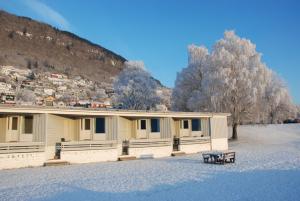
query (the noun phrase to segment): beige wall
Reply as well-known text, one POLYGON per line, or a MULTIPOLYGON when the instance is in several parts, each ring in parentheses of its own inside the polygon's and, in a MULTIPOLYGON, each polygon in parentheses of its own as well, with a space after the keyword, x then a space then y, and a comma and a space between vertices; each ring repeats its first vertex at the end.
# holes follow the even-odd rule
POLYGON ((6 142, 7 125, 7 117, 1 117, 0 120, 0 142, 6 142))
POLYGON ((132 132, 133 128, 133 127, 132 123, 133 124, 132 120, 122 117, 118 117, 118 124, 119 122, 118 126, 119 136, 120 141, 132 139, 130 138, 134 137, 132 132))
POLYGON ((47 114, 46 121, 47 127, 46 131, 47 135, 47 145, 54 146, 56 143, 61 141, 61 138, 65 138, 66 141, 77 140, 78 138, 78 130, 79 128, 78 123, 79 119, 73 119, 68 117, 64 117, 55 115, 47 114))
POLYGON ((161 123, 160 127, 161 137, 163 139, 172 138, 174 132, 173 123, 173 119, 171 118, 161 118, 160 124, 161 123))
POLYGON ((35 142, 45 142, 46 136, 46 114, 35 114, 33 117, 33 139, 31 139, 35 142))
POLYGON ((202 135, 207 136, 211 135, 210 134, 210 119, 208 118, 201 118, 202 135))
POLYGON ((212 139, 223 138, 228 138, 228 130, 227 121, 227 117, 221 116, 215 116, 210 119, 211 128, 211 137, 212 139))
POLYGON ((104 118, 106 119, 105 124, 106 122, 106 140, 117 140, 118 138, 119 132, 118 121, 119 123, 118 118, 119 117, 113 116, 109 117, 104 118))

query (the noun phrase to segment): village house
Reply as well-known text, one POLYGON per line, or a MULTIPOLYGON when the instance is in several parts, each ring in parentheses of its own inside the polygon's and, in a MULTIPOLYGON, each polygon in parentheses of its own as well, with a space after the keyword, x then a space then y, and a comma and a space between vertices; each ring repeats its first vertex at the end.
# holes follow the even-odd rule
POLYGON ((16 104, 16 102, 15 97, 16 97, 15 93, 10 91, 8 91, 0 93, 0 103, 3 104, 7 104, 12 105, 16 104))
POLYGON ((9 92, 12 88, 11 84, 3 83, 5 82, 0 82, 0 92, 9 92))
POLYGON ((170 156, 171 154, 179 151, 183 153, 195 153, 203 151, 216 150, 228 150, 228 144, 227 118, 229 114, 218 113, 172 112, 105 110, 74 108, 30 107, 12 106, 14 107, 0 106, 0 169, 33 166, 41 166, 54 159, 71 163, 84 163, 106 161, 116 161, 125 157, 137 158, 150 157, 156 158, 170 156))

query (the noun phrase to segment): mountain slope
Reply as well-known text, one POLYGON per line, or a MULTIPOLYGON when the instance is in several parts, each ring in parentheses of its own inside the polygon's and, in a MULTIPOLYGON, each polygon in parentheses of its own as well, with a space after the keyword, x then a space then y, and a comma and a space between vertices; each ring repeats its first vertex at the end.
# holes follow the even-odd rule
POLYGON ((98 45, 94 44, 87 40, 81 38, 69 32, 59 30, 51 26, 44 23, 38 22, 26 17, 19 17, 0 10, 0 65, 11 65, 20 68, 28 68, 35 72, 55 72, 64 73, 71 77, 73 76, 80 75, 93 81, 111 83, 113 77, 115 77, 123 68, 123 63, 127 60, 119 55, 98 45))

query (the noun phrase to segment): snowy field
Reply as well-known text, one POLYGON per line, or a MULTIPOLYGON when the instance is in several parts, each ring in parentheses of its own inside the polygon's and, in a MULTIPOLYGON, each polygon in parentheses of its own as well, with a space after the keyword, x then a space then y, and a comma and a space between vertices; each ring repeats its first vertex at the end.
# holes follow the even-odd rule
POLYGON ((154 200, 171 201, 210 200, 214 201, 219 200, 225 201, 244 200, 264 200, 268 201, 279 200, 300 200, 300 124, 295 125, 249 126, 244 126, 239 128, 239 142, 230 142, 230 149, 237 151, 237 160, 235 164, 219 165, 203 164, 201 155, 197 154, 172 158, 140 160, 133 161, 100 163, 54 167, 29 168, 0 171, 0 201, 29 200, 38 200, 57 201, 98 200, 102 201, 111 200, 132 201, 141 200, 145 201, 154 200))

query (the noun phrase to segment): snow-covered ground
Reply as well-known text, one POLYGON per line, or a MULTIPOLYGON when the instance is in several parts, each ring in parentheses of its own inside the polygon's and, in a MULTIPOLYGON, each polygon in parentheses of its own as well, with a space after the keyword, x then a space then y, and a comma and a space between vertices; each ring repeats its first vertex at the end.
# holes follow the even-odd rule
POLYGON ((140 160, 133 161, 100 163, 54 167, 29 168, 0 171, 0 200, 52 200, 68 200, 72 201, 83 200, 99 200, 103 201, 110 200, 132 201, 141 200, 145 201, 154 200, 172 201, 205 200, 220 200, 224 201, 245 200, 286 200, 300 200, 300 124, 288 125, 252 126, 243 126, 239 128, 239 141, 230 143, 230 149, 237 151, 237 160, 235 164, 219 165, 203 164, 200 154, 172 158, 140 160))

